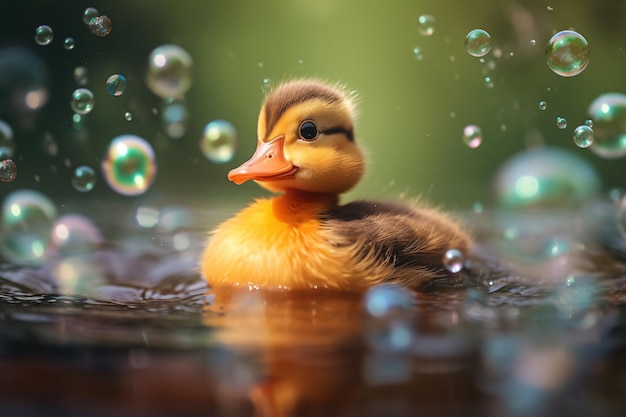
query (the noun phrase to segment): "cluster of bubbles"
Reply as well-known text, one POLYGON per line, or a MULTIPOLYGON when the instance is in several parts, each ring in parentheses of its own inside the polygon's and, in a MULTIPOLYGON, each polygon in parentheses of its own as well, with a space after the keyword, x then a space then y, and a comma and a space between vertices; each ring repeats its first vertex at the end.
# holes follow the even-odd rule
POLYGON ((466 36, 465 41, 465 46, 467 51, 471 56, 478 57, 482 57, 489 53, 492 46, 491 41, 491 37, 488 32, 482 29, 474 29, 469 32, 466 36))
POLYGON ((233 125, 226 121, 222 120, 215 120, 210 122, 205 126, 200 143, 200 148, 205 157, 210 161, 216 163, 225 163, 230 161, 234 155, 237 143, 237 134, 233 125))
POLYGON ((132 196, 141 194, 147 191, 155 179, 157 171, 157 165, 154 151, 151 145, 144 139, 138 136, 126 134, 114 138, 110 143, 101 165, 102 172, 107 183, 112 189, 120 194, 128 196, 132 196))
POLYGON ((475 125, 467 125, 463 130, 462 140, 469 148, 474 149, 478 148, 482 142, 482 131, 480 127, 475 125))
POLYGON ((421 35, 426 36, 433 36, 435 29, 435 19, 432 15, 424 14, 418 17, 418 30, 421 35))
POLYGON ((589 60, 589 45, 586 39, 580 34, 574 31, 568 30, 557 32, 549 41, 546 50, 547 63, 551 70, 562 77, 570 77, 578 75, 588 66, 589 60))
POLYGON ((112 21, 108 16, 104 15, 99 15, 98 9, 91 7, 87 7, 83 13, 83 21, 89 28, 91 32, 97 36, 102 37, 109 35, 112 29, 112 21))

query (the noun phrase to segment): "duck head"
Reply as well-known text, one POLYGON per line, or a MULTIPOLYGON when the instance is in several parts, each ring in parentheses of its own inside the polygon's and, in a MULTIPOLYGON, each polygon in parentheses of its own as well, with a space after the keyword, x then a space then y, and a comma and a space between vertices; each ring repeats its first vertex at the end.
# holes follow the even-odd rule
POLYGON ((364 156, 354 140, 353 117, 353 104, 349 97, 341 90, 317 81, 307 80, 296 80, 281 85, 265 98, 259 117, 257 148, 250 160, 229 172, 228 178, 239 185, 252 179, 265 188, 277 192, 283 192, 292 189, 315 193, 340 194, 352 188, 361 178, 364 168, 364 156))

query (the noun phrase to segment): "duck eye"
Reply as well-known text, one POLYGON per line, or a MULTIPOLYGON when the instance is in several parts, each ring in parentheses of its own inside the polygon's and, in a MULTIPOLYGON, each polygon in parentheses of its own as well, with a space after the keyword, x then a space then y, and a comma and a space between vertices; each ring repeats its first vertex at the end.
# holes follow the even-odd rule
POLYGON ((310 141, 315 140, 317 137, 319 132, 316 126, 313 122, 309 121, 305 121, 307 122, 302 123, 300 127, 300 137, 305 140, 310 141))

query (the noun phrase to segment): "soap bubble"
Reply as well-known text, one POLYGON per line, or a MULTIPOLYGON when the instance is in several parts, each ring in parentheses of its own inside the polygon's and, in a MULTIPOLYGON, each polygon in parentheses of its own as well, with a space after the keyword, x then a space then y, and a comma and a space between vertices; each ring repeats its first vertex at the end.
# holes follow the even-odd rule
POLYGON ((64 41, 64 48, 67 50, 73 50, 75 46, 75 42, 74 38, 70 37, 67 37, 64 41))
POLYGON ((486 55, 491 49, 491 38, 488 32, 481 29, 474 29, 467 34, 465 40, 465 46, 468 53, 472 56, 477 57, 481 57, 486 55))
POLYGON ((435 18, 431 15, 425 14, 418 17, 418 30, 421 35, 426 36, 432 36, 434 32, 435 26, 435 18))
POLYGON ((76 214, 67 214, 56 219, 52 225, 51 230, 51 242, 53 247, 60 253, 65 255, 89 252, 102 244, 104 239, 98 227, 88 218, 82 215, 76 214))
POLYGON ((574 31, 566 30, 557 33, 551 38, 547 45, 546 54, 548 66, 557 74, 566 77, 571 77, 580 74, 587 66, 589 62, 589 46, 587 40, 581 35, 574 31))
POLYGON ((557 127, 560 129, 565 129, 567 126, 567 121, 565 118, 561 117, 557 117, 556 122, 557 127))
POLYGON ((230 161, 233 157, 235 152, 237 141, 237 134, 233 125, 226 121, 222 120, 215 120, 210 122, 205 126, 200 143, 200 148, 205 157, 212 162, 217 163, 225 163, 230 161))
POLYGON ((0 161, 0 181, 5 182, 9 182, 13 181, 16 177, 17 173, 17 169, 16 165, 14 161, 9 159, 5 159, 0 161))
POLYGON ((133 114, 130 112, 125 112, 124 115, 124 119, 129 122, 133 120, 133 114))
POLYGON ((95 171, 91 167, 87 166, 78 166, 75 170, 71 181, 74 188, 78 191, 82 192, 86 192, 90 191, 94 188, 96 181, 95 171))
POLYGON ((585 120, 584 124, 589 127, 592 128, 593 128, 593 121, 590 119, 586 119, 588 120, 585 120))
POLYGON ((13 130, 9 124, 4 121, 0 119, 0 159, 8 159, 13 157, 15 146, 15 142, 14 137, 13 130))
POLYGON ((449 272, 454 273, 458 273, 463 269, 464 257, 463 253, 457 249, 450 249, 445 252, 443 259, 443 265, 449 272))
POLYGON ((188 111, 185 103, 178 101, 173 101, 165 105, 162 114, 162 118, 165 130, 169 137, 175 139, 180 139, 185 135, 187 127, 188 111))
POLYGON ((47 25, 41 25, 36 28, 35 35, 35 39, 36 43, 43 46, 48 45, 52 42, 54 37, 52 28, 47 25))
POLYGON ((103 16, 98 16, 94 18, 89 21, 89 28, 91 32, 97 36, 102 37, 109 35, 112 29, 112 23, 110 18, 105 15, 101 15, 103 16))
POLYGON ((119 74, 113 74, 107 78, 106 83, 106 89, 109 94, 113 96, 121 96, 125 92, 126 86, 126 79, 123 75, 119 74))
POLYGON ((72 110, 76 113, 81 115, 85 115, 91 112, 95 104, 94 96, 92 92, 88 89, 84 88, 79 88, 74 91, 72 95, 72 99, 70 103, 72 110))
POLYGON ((157 171, 157 167, 154 150, 150 144, 142 138, 131 134, 126 134, 117 137, 112 140, 104 157, 101 166, 104 178, 108 184, 112 189, 120 194, 130 196, 138 195, 146 192, 153 182, 156 176, 157 171))
POLYGON ((20 263, 39 263, 43 260, 50 238, 50 232, 52 223, 56 217, 56 209, 54 205, 45 195, 33 190, 18 190, 7 195, 2 204, 2 221, 0 231, 0 248, 3 254, 12 261, 20 263))
POLYGON ((482 142, 482 131, 479 126, 473 125, 467 125, 463 130, 463 134, 462 139, 465 144, 470 148, 474 149, 479 147, 482 142))
POLYGON ((170 98, 181 99, 191 86, 192 81, 191 72, 193 64, 191 56, 182 47, 175 45, 163 45, 154 49, 149 56, 149 65, 147 77, 147 85, 153 93, 162 98, 170 98))
POLYGON ((599 156, 612 159, 622 157, 626 154, 626 95, 619 93, 607 93, 599 96, 591 103, 588 109, 588 113, 593 121, 594 138, 594 142, 590 149, 599 156))
POLYGON ((591 127, 585 125, 581 125, 575 129, 573 138, 574 142, 578 147, 582 148, 586 148, 592 145, 594 140, 594 133, 591 127))
POLYGON ((93 7, 87 7, 83 13, 83 15, 82 19, 85 25, 89 25, 92 19, 96 18, 97 17, 99 13, 97 9, 93 7))
POLYGON ((83 66, 79 66, 75 68, 73 73, 76 83, 81 86, 85 86, 88 82, 88 71, 87 67, 83 66))
POLYGON ((423 54, 420 47, 414 47, 413 52, 415 59, 420 61, 423 60, 423 54))
POLYGON ((545 101, 540 101, 539 104, 539 109, 543 111, 547 109, 547 102, 545 101))

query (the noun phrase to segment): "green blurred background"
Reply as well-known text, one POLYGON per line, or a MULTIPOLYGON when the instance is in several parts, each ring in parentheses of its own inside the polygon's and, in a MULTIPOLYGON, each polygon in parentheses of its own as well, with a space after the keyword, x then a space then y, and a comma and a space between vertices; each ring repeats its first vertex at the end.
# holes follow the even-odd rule
MULTIPOLYGON (((2 105, 0 117, 11 124, 16 132, 18 175, 13 182, 0 184, 0 197, 18 188, 34 188, 47 194, 60 206, 96 200, 133 203, 155 201, 211 207, 224 204, 240 205, 252 196, 266 193, 253 183, 238 187, 226 181, 226 172, 252 155, 256 140, 256 119, 263 97, 263 82, 309 76, 346 84, 361 96, 356 136, 370 157, 367 175, 350 197, 423 196, 450 209, 468 210, 476 200, 488 204, 493 200, 492 181, 503 162, 523 149, 543 143, 568 149, 587 159, 600 173, 605 188, 626 186, 622 159, 605 160, 573 145, 572 130, 584 122, 590 101, 608 91, 626 92, 626 3, 622 1, 433 1, 286 0, 260 1, 142 0, 120 1, 49 0, 3 1, 0 7, 0 48, 23 46, 40 58, 49 93, 48 104, 36 114, 21 115, 2 105), (140 135, 152 143, 157 152, 159 171, 156 182, 145 195, 130 198, 117 195, 107 187, 98 169, 98 183, 91 193, 77 193, 69 183, 74 167, 85 164, 96 168, 109 140, 125 132, 140 135), (184 47, 194 59, 193 84, 186 98, 190 115, 185 137, 171 140, 164 134, 160 117, 151 110, 163 106, 144 84, 148 55, 155 47, 168 43, 184 47), (585 36, 592 47, 589 67, 577 77, 565 78, 555 74, 546 66, 545 47, 553 32, 573 28, 585 36), (232 162, 220 166, 208 161, 198 148, 205 123, 217 118, 228 120, 237 128, 240 144, 232 162), (69 98, 76 86, 72 70, 81 64, 89 67, 89 87, 96 96, 95 108, 78 130, 73 126, 69 98), (494 47, 483 64, 464 50, 465 34, 478 27, 490 32, 494 47), (111 17, 114 31, 104 39, 92 35, 81 20, 84 9, 90 6, 111 17), (467 148, 460 139, 465 125, 478 124, 484 132, 483 144, 477 149, 467 148), (127 90, 120 98, 107 95, 104 81, 113 73, 122 73, 128 80, 127 90), (43 23, 52 27, 56 37, 49 46, 38 46, 33 39, 35 28, 43 23), (418 16, 428 13, 436 18, 434 35, 427 37, 418 33, 418 16), (53 137, 60 149, 54 157, 43 151, 42 142, 53 137), (63 38, 73 36, 77 45, 71 52, 63 49, 63 38), (565 130, 556 128, 555 117, 563 116, 570 122, 565 130), (136 116, 128 123, 122 116, 128 110, 136 116), (546 100, 549 109, 539 111, 538 102, 546 100), (492 77, 493 87, 486 86, 485 77, 492 77), (413 53, 419 47, 421 60, 413 53)), ((7 76, 0 74, 5 79, 2 102, 6 102, 7 76)))

